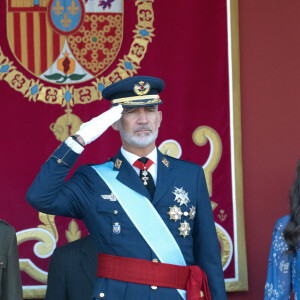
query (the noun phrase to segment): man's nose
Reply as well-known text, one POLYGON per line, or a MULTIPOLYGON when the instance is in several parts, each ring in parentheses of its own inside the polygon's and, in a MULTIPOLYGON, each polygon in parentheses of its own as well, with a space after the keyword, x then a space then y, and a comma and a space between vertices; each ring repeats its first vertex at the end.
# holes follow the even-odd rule
POLYGON ((138 115, 138 120, 137 120, 139 124, 144 124, 148 123, 148 119, 147 114, 146 114, 144 109, 140 109, 138 115))

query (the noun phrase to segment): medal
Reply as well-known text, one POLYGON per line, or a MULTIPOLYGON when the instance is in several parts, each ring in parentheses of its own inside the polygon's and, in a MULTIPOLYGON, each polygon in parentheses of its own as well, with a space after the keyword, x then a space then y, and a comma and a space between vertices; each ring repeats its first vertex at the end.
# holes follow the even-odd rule
POLYGON ((175 196, 174 202, 175 201, 177 201, 181 207, 181 205, 186 205, 187 207, 187 205, 190 201, 188 197, 188 193, 183 190, 183 188, 178 189, 180 188, 175 187, 175 191, 174 189, 173 193, 175 196))
POLYGON ((177 207, 175 204, 173 207, 169 207, 170 209, 168 213, 170 217, 170 220, 174 220, 176 223, 176 221, 181 219, 182 214, 183 214, 180 207, 177 207))
POLYGON ((188 224, 185 220, 183 223, 180 223, 180 227, 177 229, 180 231, 180 235, 184 237, 184 238, 189 235, 191 229, 189 223, 188 224))
POLYGON ((196 210, 194 206, 193 205, 190 209, 189 215, 190 219, 190 220, 194 219, 196 214, 196 210))
POLYGON ((148 174, 148 170, 147 172, 146 167, 142 172, 142 177, 141 178, 143 181, 144 185, 147 185, 148 184, 147 180, 149 179, 148 174))

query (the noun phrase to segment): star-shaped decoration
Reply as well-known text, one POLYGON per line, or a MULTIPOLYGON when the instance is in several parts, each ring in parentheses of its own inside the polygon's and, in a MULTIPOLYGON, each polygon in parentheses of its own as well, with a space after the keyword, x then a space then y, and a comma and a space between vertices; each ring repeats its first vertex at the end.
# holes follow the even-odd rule
POLYGON ((188 206, 187 205, 190 201, 188 197, 188 193, 183 190, 183 188, 178 189, 180 188, 175 187, 175 191, 174 189, 173 193, 175 196, 174 202, 175 201, 177 201, 178 202, 180 206, 184 204, 184 205, 188 206))
POLYGON ((196 210, 194 206, 193 205, 190 209, 189 216, 191 220, 194 219, 196 214, 196 210))
POLYGON ((184 238, 189 235, 191 229, 189 223, 188 224, 185 220, 183 223, 180 223, 180 227, 177 229, 180 231, 180 235, 184 237, 184 238))
POLYGON ((176 223, 176 221, 181 219, 181 215, 183 214, 180 207, 177 207, 175 204, 173 207, 169 207, 170 209, 168 213, 170 217, 170 220, 174 220, 176 223))

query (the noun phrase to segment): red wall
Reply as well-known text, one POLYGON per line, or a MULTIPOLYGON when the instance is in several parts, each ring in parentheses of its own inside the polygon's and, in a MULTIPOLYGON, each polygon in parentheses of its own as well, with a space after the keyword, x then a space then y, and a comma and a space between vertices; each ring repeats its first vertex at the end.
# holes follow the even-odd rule
POLYGON ((300 2, 296 0, 285 1, 281 0, 253 0, 239 2, 240 58, 241 82, 242 137, 245 221, 248 266, 249 292, 229 293, 228 299, 262 299, 267 271, 268 255, 270 247, 273 227, 276 220, 287 213, 289 208, 287 196, 295 175, 296 166, 300 152, 299 118, 300 114, 300 2))

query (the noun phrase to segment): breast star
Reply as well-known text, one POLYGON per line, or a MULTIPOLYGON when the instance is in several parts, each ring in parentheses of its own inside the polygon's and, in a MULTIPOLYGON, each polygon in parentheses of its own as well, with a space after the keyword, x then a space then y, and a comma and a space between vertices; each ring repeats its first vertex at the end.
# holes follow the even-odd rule
POLYGON ((188 224, 185 220, 183 223, 180 223, 180 227, 177 229, 180 231, 180 235, 184 237, 184 238, 189 235, 191 229, 189 223, 188 224))
POLYGON ((173 193, 175 196, 174 202, 175 201, 177 201, 178 202, 180 206, 184 204, 185 205, 187 206, 188 202, 190 201, 188 197, 188 193, 183 190, 183 188, 178 189, 180 188, 175 187, 175 191, 174 189, 173 193))
POLYGON ((176 223, 176 221, 181 219, 181 215, 183 214, 180 207, 177 207, 175 204, 173 207, 169 207, 170 209, 168 213, 170 217, 170 220, 174 220, 176 223))
POLYGON ((196 210, 194 206, 193 205, 190 209, 189 216, 191 220, 194 219, 196 214, 196 210))

